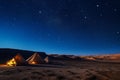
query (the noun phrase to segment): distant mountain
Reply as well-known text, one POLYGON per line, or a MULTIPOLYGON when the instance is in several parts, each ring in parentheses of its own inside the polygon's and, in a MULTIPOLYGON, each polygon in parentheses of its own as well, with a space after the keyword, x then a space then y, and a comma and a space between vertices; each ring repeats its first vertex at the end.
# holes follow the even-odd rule
POLYGON ((120 60, 120 54, 109 54, 111 55, 106 55, 96 56, 96 58, 104 59, 113 60, 120 60))
MULTIPOLYGON (((30 57, 34 52, 35 54, 35 51, 22 50, 16 49, 4 48, 0 48, 0 63, 7 63, 5 62, 12 58, 18 53, 19 53, 26 59, 30 57)), ((36 52, 40 54, 40 55, 43 59, 47 56, 45 52, 36 52)))
POLYGON ((109 61, 120 61, 120 54, 115 54, 105 55, 101 55, 93 56, 95 55, 91 56, 82 56, 68 55, 62 55, 54 54, 56 55, 52 54, 50 56, 57 58, 55 59, 68 60, 90 60, 95 61, 97 60, 102 61, 106 61, 104 60, 109 61))
POLYGON ((120 61, 120 54, 110 54, 108 55, 104 55, 92 56, 83 56, 81 57, 89 60, 100 60, 105 61, 103 60, 116 61, 120 61))

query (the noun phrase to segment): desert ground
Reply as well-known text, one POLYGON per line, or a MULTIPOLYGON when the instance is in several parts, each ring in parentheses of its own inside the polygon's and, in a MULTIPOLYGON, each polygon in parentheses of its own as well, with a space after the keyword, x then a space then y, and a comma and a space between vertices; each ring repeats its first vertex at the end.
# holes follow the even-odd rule
POLYGON ((90 61, 81 61, 73 60, 69 61, 67 60, 63 60, 61 65, 45 64, 25 66, 15 66, 17 67, 1 66, 0 69, 0 80, 120 80, 120 63, 118 62, 106 62, 90 61))

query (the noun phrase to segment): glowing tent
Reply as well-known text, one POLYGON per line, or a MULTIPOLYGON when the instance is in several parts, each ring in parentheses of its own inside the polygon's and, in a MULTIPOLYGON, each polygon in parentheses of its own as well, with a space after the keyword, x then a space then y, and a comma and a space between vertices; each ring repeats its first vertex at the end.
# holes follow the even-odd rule
POLYGON ((23 57, 19 54, 18 54, 10 60, 6 62, 8 63, 5 63, 9 66, 13 66, 22 65, 28 64, 27 63, 23 57))
POLYGON ((41 57, 38 53, 34 53, 33 55, 26 60, 29 64, 39 64, 44 63, 44 62, 41 57))
POLYGON ((44 60, 46 64, 47 63, 51 63, 50 58, 48 55, 44 60))
POLYGON ((8 66, 16 66, 16 62, 15 58, 13 58, 6 63, 8 66))

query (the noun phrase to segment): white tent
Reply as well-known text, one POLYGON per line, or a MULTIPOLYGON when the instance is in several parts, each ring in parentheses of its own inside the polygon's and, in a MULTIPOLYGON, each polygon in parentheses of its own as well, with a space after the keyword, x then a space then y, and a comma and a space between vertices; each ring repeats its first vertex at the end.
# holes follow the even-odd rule
POLYGON ((38 53, 34 53, 33 55, 26 60, 29 64, 40 64, 44 62, 41 57, 38 53))

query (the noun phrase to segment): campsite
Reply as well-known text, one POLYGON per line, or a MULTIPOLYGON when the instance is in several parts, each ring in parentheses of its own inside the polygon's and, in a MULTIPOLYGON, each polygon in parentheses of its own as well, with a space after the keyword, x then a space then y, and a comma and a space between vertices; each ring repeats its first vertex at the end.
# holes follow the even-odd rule
POLYGON ((0 0, 0 80, 120 80, 120 0, 0 0))
MULTIPOLYGON (((85 57, 80 57, 72 55, 52 55, 44 54, 44 56, 42 52, 29 52, 28 50, 29 53, 31 53, 28 57, 24 58, 25 56, 22 55, 22 52, 28 52, 27 51, 23 50, 9 49, 3 49, 6 51, 3 55, 7 53, 7 52, 12 53, 20 52, 14 55, 16 56, 11 57, 9 60, 6 57, 6 64, 1 64, 0 67, 0 80, 120 80, 120 76, 119 78, 120 72, 120 63, 118 61, 114 61, 108 60, 110 61, 100 60, 102 61, 94 60, 90 60, 86 55, 86 59, 85 57)), ((3 62, 5 60, 4 58, 3 62)), ((27 56, 27 53, 26 54, 27 56)))

